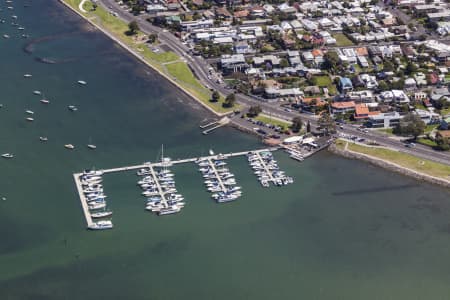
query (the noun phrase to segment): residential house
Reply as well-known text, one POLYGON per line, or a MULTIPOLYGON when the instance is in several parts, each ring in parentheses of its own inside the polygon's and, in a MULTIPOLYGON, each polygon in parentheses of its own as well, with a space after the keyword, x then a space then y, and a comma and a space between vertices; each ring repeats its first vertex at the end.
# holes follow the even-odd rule
POLYGON ((269 64, 273 67, 279 66, 280 64, 281 59, 277 56, 273 55, 264 55, 266 56, 258 57, 254 57, 253 60, 253 64, 256 66, 260 66, 264 64, 271 63, 269 64))
POLYGON ((319 108, 323 107, 328 103, 319 97, 304 97, 302 98, 301 99, 301 106, 303 110, 309 111, 313 111, 319 108))
POLYGON ((415 76, 413 76, 416 82, 417 86, 423 86, 427 85, 426 77, 424 73, 420 72, 418 72, 413 75, 415 76))
POLYGON ((222 55, 220 62, 221 66, 222 69, 224 73, 241 72, 246 71, 244 70, 248 68, 248 65, 243 54, 236 54, 232 55, 222 55))
POLYGON ((383 91, 378 97, 379 102, 383 102, 387 103, 394 102, 402 104, 407 103, 411 102, 410 101, 409 97, 406 95, 404 91, 400 90, 393 90, 391 91, 383 91))
POLYGON ((313 49, 311 52, 314 58, 314 63, 317 65, 315 66, 320 66, 324 61, 324 53, 319 49, 313 49))
POLYGON ((398 112, 391 112, 387 113, 381 113, 373 115, 369 115, 368 118, 368 122, 365 124, 369 127, 376 128, 386 128, 395 127, 400 121, 402 117, 398 112))
POLYGON ((253 53, 254 51, 250 45, 246 42, 245 41, 241 41, 234 44, 234 52, 238 54, 244 54, 253 53))
POLYGON ((344 114, 348 112, 353 112, 355 109, 355 102, 351 101, 345 101, 343 102, 333 102, 331 105, 332 113, 335 114, 344 114))
POLYGON ((417 87, 416 82, 414 78, 409 77, 404 80, 404 89, 410 91, 415 90, 417 87))
POLYGON ((375 116, 381 113, 378 111, 370 111, 370 108, 368 104, 362 103, 360 104, 356 104, 355 107, 355 111, 354 118, 357 120, 367 119, 371 116, 375 116))
POLYGON ((346 77, 340 77, 338 85, 339 90, 343 93, 353 90, 353 85, 350 79, 346 77))

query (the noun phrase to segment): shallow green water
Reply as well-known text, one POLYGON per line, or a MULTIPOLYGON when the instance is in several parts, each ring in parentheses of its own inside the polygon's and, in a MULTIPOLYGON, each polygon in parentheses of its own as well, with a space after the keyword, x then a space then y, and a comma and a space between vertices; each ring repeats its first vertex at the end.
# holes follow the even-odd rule
MULTIPOLYGON (((376 299, 448 299, 450 272, 450 194, 446 191, 357 162, 322 153, 300 164, 281 153, 275 154, 282 169, 295 178, 295 184, 281 188, 262 189, 243 158, 229 159, 229 165, 245 195, 234 203, 219 205, 210 200, 195 166, 190 164, 174 167, 178 190, 185 196, 187 205, 181 214, 159 218, 146 212, 136 184, 137 178, 132 172, 106 175, 104 182, 110 208, 114 211, 115 230, 103 232, 87 232, 71 173, 90 167, 107 168, 133 164, 156 159, 161 143, 172 158, 198 156, 213 148, 220 152, 237 151, 262 147, 255 138, 225 127, 207 136, 202 135, 197 125, 206 117, 204 111, 153 73, 145 69, 112 43, 96 32, 85 32, 85 24, 56 2, 39 0, 26 9, 17 2, 14 13, 37 42, 27 46, 30 40, 20 39, 8 22, 0 25, 0 34, 8 33, 12 38, 0 40, 0 101, 4 106, 0 111, 0 152, 14 152, 14 160, 0 160, 0 195, 8 198, 0 203, 0 299, 376 299), (47 106, 42 105, 32 91, 39 89, 52 103, 47 106), (34 111, 35 122, 29 123, 24 120, 27 108, 34 111), (99 148, 91 152, 85 146, 90 141, 99 148), (63 144, 75 144, 75 151, 64 150, 63 144), (71 103, 80 109, 75 113, 66 110, 71 103), (89 82, 85 87, 75 84, 80 78, 89 82), (49 137, 48 143, 39 143, 41 134, 49 137), (32 79, 22 78, 25 73, 34 74, 32 79), (58 62, 54 64, 41 63, 42 59, 58 62)), ((0 19, 12 13, 3 10, 0 19)))

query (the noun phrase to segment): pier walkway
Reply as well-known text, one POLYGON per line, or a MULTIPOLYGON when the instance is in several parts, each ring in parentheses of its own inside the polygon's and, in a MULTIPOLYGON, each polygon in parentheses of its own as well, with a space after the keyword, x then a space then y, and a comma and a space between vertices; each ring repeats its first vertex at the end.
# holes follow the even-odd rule
POLYGON ((83 191, 82 185, 80 179, 80 175, 81 177, 82 173, 75 173, 73 175, 76 185, 79 196, 84 214, 85 215, 86 223, 88 227, 92 226, 93 224, 92 218, 88 207, 87 200, 83 191))
POLYGON ((126 171, 134 170, 144 168, 149 168, 150 166, 155 167, 162 167, 170 165, 180 164, 187 163, 193 163, 200 159, 204 159, 207 160, 211 159, 215 160, 220 159, 226 159, 231 157, 242 156, 246 155, 247 153, 252 152, 256 153, 268 151, 275 151, 279 149, 277 146, 272 148, 268 148, 256 150, 237 152, 224 154, 220 154, 202 157, 189 158, 170 161, 169 163, 165 162, 161 162, 153 163, 147 162, 139 165, 135 165, 115 168, 99 170, 105 173, 112 173, 126 171))
POLYGON ((221 178, 221 177, 217 171, 215 164, 210 157, 209 159, 208 157, 208 162, 213 171, 214 171, 216 178, 218 181, 223 193, 227 192, 227 188, 225 187, 221 178))
MULTIPOLYGON (((227 191, 216 169, 212 160, 226 159, 231 157, 244 156, 250 152, 257 153, 268 151, 275 151, 279 149, 278 147, 273 147, 271 148, 266 148, 262 149, 222 154, 213 155, 202 157, 189 158, 170 161, 157 162, 157 163, 146 162, 142 164, 99 170, 104 174, 128 171, 145 168, 149 168, 156 183, 160 194, 167 208, 167 201, 161 187, 158 179, 153 168, 156 167, 166 167, 171 165, 187 163, 193 163, 200 159, 209 161, 213 168, 220 183, 222 190, 227 191)), ((89 209, 86 196, 85 197, 80 179, 81 173, 74 173, 73 176, 75 181, 81 204, 85 217, 88 228, 94 224, 89 209)))
POLYGON ((159 179, 154 170, 153 166, 150 165, 149 168, 155 183, 157 187, 159 193, 161 197, 161 203, 163 203, 164 207, 164 208, 168 208, 168 205, 167 200, 165 196, 165 192, 162 189, 160 184, 159 179))
POLYGON ((272 171, 269 170, 266 163, 263 159, 260 154, 260 152, 257 152, 255 153, 257 157, 262 165, 266 173, 269 177, 269 181, 273 183, 275 183, 275 180, 272 174, 272 171))

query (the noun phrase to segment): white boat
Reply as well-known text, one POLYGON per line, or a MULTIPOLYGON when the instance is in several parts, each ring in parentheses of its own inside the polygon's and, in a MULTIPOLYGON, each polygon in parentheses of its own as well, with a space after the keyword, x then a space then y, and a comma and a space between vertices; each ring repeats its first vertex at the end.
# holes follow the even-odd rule
POLYGON ((24 30, 26 28, 22 27, 18 27, 18 30, 24 30))
POLYGON ((83 173, 83 175, 92 176, 100 176, 104 174, 104 172, 102 171, 96 170, 98 171, 94 170, 84 170, 83 173))
POLYGON ((24 77, 26 78, 30 78, 33 76, 30 74, 24 74, 24 77))
POLYGON ((48 104, 51 102, 49 100, 45 99, 41 99, 40 102, 44 104, 48 104))
POLYGON ((10 36, 6 34, 5 34, 2 36, 6 39, 10 38, 10 36))
POLYGON ((68 108, 70 111, 77 111, 78 110, 76 106, 72 105, 69 105, 68 108))
POLYGON ((180 212, 180 207, 173 205, 173 206, 166 208, 162 208, 158 213, 158 215, 165 215, 172 214, 180 212))
POLYGON ((94 204, 89 203, 88 206, 90 210, 94 210, 101 209, 106 207, 106 203, 105 202, 101 202, 99 203, 92 203, 94 204))
POLYGON ((37 95, 41 95, 42 93, 40 92, 42 91, 37 90, 33 91, 33 94, 37 95))
POLYGON ((113 227, 113 226, 112 222, 108 220, 106 220, 102 221, 94 222, 92 225, 88 226, 88 229, 93 230, 99 230, 112 229, 113 227))
POLYGON ((88 144, 87 147, 90 149, 96 149, 97 147, 97 146, 92 144, 88 144))
POLYGON ((28 114, 33 115, 34 113, 34 112, 30 110, 28 110, 24 111, 28 114))
POLYGON ((48 141, 48 138, 44 136, 40 136, 39 139, 40 141, 44 142, 48 141))
POLYGON ((85 85, 88 83, 86 81, 82 80, 78 80, 77 83, 81 85, 85 85))
POLYGON ((71 144, 68 144, 64 145, 65 148, 70 149, 74 149, 75 147, 75 146, 71 144))
POLYGON ((31 122, 34 121, 34 118, 30 117, 27 117, 26 120, 31 122))
POLYGON ((105 212, 100 212, 92 213, 91 216, 93 218, 102 218, 107 217, 112 215, 112 212, 110 211, 103 211, 105 212))
POLYGON ((8 158, 9 159, 14 157, 14 155, 10 153, 5 153, 1 155, 3 158, 8 158))

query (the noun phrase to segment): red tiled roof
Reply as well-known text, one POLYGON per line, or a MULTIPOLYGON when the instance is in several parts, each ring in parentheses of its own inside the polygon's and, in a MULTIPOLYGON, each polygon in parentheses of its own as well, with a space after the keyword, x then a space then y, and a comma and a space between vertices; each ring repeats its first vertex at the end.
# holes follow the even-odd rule
POLYGON ((355 102, 353 101, 344 101, 342 102, 336 102, 332 103, 332 107, 338 109, 351 108, 355 108, 355 102))

